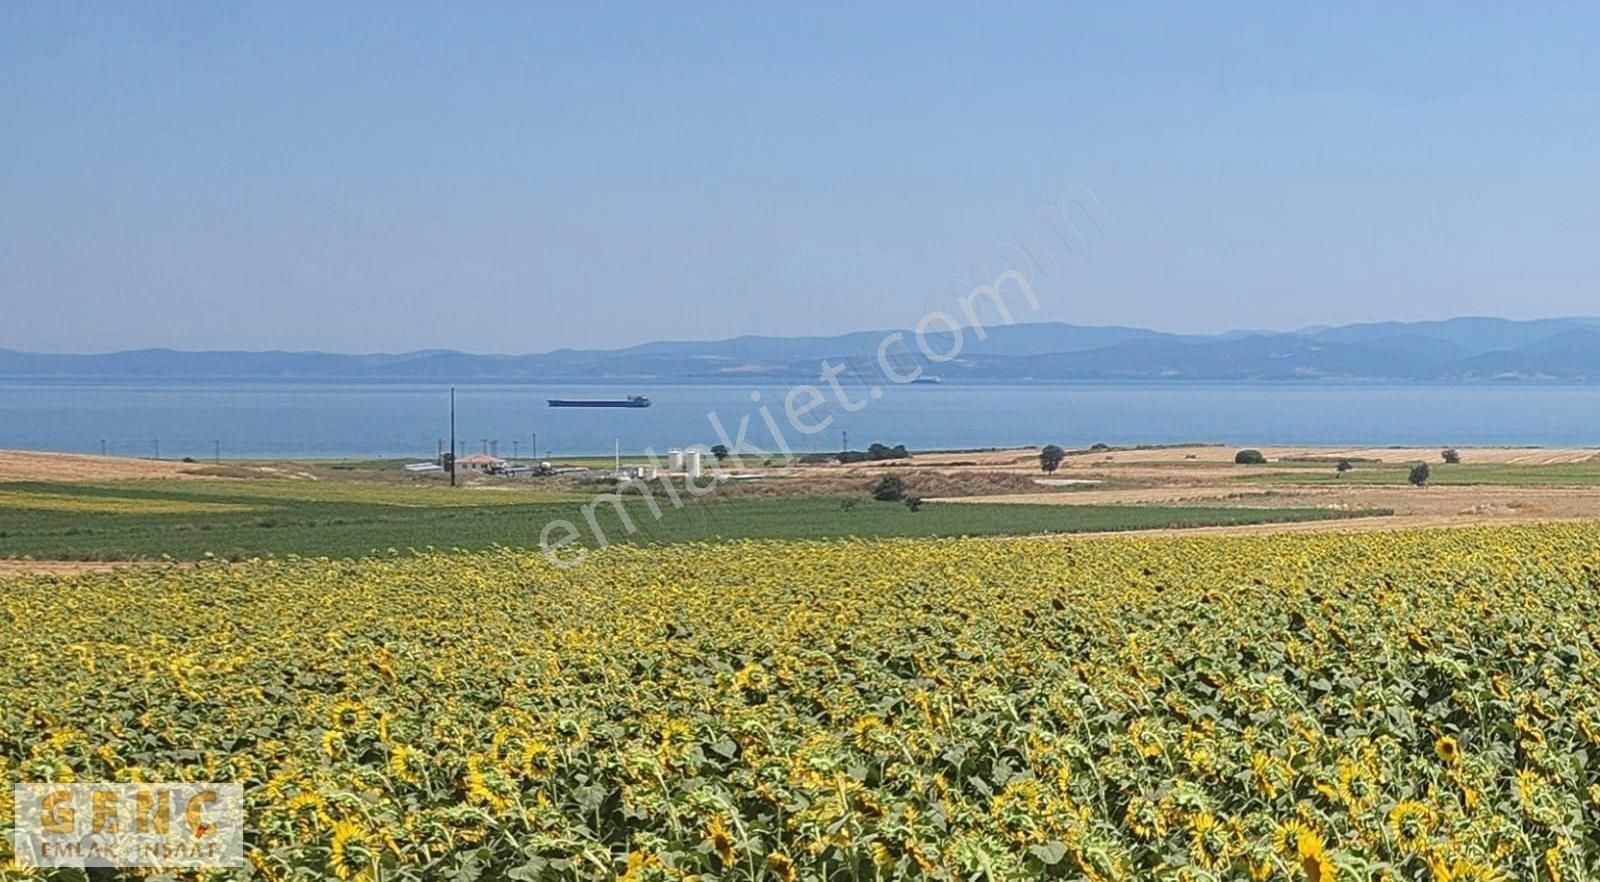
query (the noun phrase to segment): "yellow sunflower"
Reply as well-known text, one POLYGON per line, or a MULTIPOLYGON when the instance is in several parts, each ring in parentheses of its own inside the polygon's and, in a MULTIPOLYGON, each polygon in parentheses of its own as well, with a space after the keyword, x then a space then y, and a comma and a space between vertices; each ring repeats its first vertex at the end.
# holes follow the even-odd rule
POLYGON ((1425 846, 1437 820, 1435 813, 1425 804, 1415 801, 1407 800, 1399 803, 1388 814, 1388 828, 1397 843, 1403 848, 1413 851, 1419 851, 1425 846))
POLYGON ((1297 855, 1308 882, 1333 882, 1334 876, 1331 863, 1326 853, 1326 845, 1321 835, 1308 827, 1299 831, 1296 844, 1297 855))
POLYGON ((735 841, 733 835, 729 830, 724 822, 722 815, 718 814, 713 817, 707 829, 707 838, 724 868, 731 868, 734 864, 735 857, 734 850, 735 841))
POLYGON ((335 824, 330 849, 329 868, 338 879, 345 880, 366 880, 369 876, 373 853, 370 843, 359 826, 352 821, 344 820, 335 824))

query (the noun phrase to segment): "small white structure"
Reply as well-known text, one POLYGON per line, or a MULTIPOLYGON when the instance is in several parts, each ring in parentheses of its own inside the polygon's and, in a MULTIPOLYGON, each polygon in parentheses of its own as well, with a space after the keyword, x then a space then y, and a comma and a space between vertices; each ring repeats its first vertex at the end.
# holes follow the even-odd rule
POLYGON ((696 447, 683 451, 684 458, 683 473, 690 479, 698 479, 702 474, 703 452, 696 447))
POLYGON ((667 471, 670 473, 680 473, 684 471, 685 467, 685 450, 674 448, 668 450, 667 465, 667 471))

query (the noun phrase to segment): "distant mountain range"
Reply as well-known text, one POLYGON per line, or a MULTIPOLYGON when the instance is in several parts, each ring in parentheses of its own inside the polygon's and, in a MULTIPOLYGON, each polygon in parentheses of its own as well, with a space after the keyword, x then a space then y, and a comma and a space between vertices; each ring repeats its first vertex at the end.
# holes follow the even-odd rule
MULTIPOLYGON (((1285 332, 1238 331, 1217 335, 1180 335, 1129 327, 1036 323, 986 328, 984 340, 968 328, 956 359, 934 363, 919 352, 912 336, 886 351, 898 374, 917 366, 948 381, 1439 381, 1600 381, 1600 318, 1566 318, 1525 321, 1472 317, 1429 322, 1360 324, 1285 332)), ((0 378, 40 378, 487 381, 786 382, 816 380, 822 360, 849 361, 856 373, 872 371, 885 330, 826 337, 744 337, 708 342, 656 342, 615 350, 563 350, 530 355, 482 355, 443 350, 367 355, 272 351, 266 352, 141 350, 91 355, 29 353, 0 349, 0 378)), ((927 342, 936 354, 955 349, 953 336, 932 335, 927 342)))

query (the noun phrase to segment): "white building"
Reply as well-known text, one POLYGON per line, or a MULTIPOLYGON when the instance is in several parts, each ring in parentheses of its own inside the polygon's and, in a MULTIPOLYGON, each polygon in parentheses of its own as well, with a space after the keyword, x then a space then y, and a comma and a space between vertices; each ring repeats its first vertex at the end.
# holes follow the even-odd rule
POLYGON ((456 472, 492 474, 502 472, 507 466, 507 461, 499 458, 483 454, 473 454, 456 459, 456 472))

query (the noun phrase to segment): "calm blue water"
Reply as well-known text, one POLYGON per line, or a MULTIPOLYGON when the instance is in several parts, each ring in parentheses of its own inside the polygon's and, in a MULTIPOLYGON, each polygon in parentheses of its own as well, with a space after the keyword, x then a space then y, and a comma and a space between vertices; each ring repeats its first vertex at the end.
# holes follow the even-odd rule
MULTIPOLYGON (((867 402, 857 413, 845 413, 837 404, 814 411, 808 421, 834 417, 826 431, 808 436, 792 428, 783 413, 784 388, 717 385, 466 385, 458 387, 458 437, 468 452, 480 450, 483 439, 499 440, 500 455, 529 455, 535 432, 540 456, 609 453, 616 438, 626 452, 719 442, 706 414, 716 412, 732 437, 747 417, 751 444, 774 450, 773 437, 757 410, 768 405, 791 448, 798 452, 838 450, 845 430, 854 449, 875 441, 927 449, 1059 443, 1065 446, 1200 441, 1247 444, 1600 446, 1600 386, 1140 385, 958 385, 893 387, 878 401, 847 387, 852 400, 867 402), (642 410, 550 410, 547 397, 619 398, 633 392, 651 396, 655 406, 642 410)), ((161 456, 209 458, 219 440, 223 457, 432 457, 439 439, 449 437, 447 385, 222 382, 54 383, 0 381, 0 447, 97 453, 103 441, 112 455, 152 456, 159 438, 161 456)))

